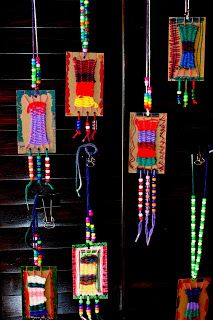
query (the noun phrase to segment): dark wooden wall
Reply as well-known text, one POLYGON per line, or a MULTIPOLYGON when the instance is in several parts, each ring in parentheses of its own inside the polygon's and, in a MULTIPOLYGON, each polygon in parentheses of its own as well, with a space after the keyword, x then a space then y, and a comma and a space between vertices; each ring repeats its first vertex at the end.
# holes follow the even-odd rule
MULTIPOLYGON (((209 4, 205 0, 202 5, 197 1, 193 1, 190 14, 207 17, 206 59, 205 81, 197 86, 198 107, 184 109, 176 105, 176 83, 167 83, 167 56, 168 16, 183 16, 184 4, 158 1, 152 3, 152 61, 153 111, 168 113, 167 153, 166 158, 166 174, 158 178, 158 212, 156 226, 149 248, 145 246, 143 237, 136 245, 134 241, 137 228, 137 176, 127 173, 128 143, 128 119, 130 111, 143 111, 143 82, 145 62, 145 1, 125 1, 125 86, 125 110, 122 104, 122 68, 121 1, 110 0, 106 1, 91 1, 91 35, 90 50, 105 53, 104 118, 99 120, 96 143, 98 148, 96 165, 93 175, 95 216, 98 241, 107 241, 109 249, 109 299, 101 302, 101 309, 104 320, 131 319, 137 318, 175 320, 177 279, 190 276, 190 199, 191 191, 190 152, 196 153, 199 147, 207 155, 208 144, 212 144, 212 125, 213 115, 211 103, 211 76, 212 62, 209 48, 212 32, 209 4), (122 165, 124 165, 124 198, 122 204, 122 165), (122 110, 124 110, 124 134, 122 142, 122 110)), ((31 0, 5 1, 0 13, 1 56, 0 87, 0 187, 1 298, 2 302, 1 319, 6 320, 21 319, 21 287, 20 266, 32 264, 32 251, 24 244, 24 235, 30 223, 30 214, 27 210, 24 200, 24 188, 28 180, 27 157, 17 154, 17 135, 15 90, 20 89, 30 89, 31 29, 31 0)), ((80 51, 79 16, 79 0, 46 0, 37 2, 37 7, 39 48, 41 53, 42 79, 42 89, 56 89, 56 125, 57 153, 51 156, 52 182, 59 195, 53 211, 56 222, 55 229, 43 232, 43 239, 45 250, 44 264, 58 266, 58 319, 78 319, 78 304, 72 298, 71 245, 84 242, 84 199, 77 197, 75 190, 75 157, 77 142, 72 141, 74 119, 64 117, 65 73, 65 51, 80 51)), ((200 276, 213 276, 212 233, 212 203, 210 191, 208 191, 208 204, 203 253, 200 271, 200 276)), ((209 288, 210 303, 208 320, 213 318, 213 294, 212 284, 209 288)), ((212 188, 212 159, 210 155, 208 189, 212 188)))

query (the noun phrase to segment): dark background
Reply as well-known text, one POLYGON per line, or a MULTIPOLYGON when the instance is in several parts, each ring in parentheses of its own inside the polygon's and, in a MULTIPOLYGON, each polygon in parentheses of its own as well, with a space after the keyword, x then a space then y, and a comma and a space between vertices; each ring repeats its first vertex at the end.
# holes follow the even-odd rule
MULTIPOLYGON (((98 149, 95 168, 92 173, 93 205, 96 221, 97 241, 108 241, 109 299, 100 303, 101 313, 104 319, 132 319, 136 318, 174 320, 175 316, 177 279, 190 277, 190 210, 191 180, 190 153, 196 155, 199 150, 205 155, 209 155, 208 199, 202 258, 199 277, 213 276, 212 223, 212 201, 210 191, 212 187, 212 154, 208 154, 208 145, 213 144, 211 131, 213 118, 211 89, 212 85, 212 61, 210 57, 210 41, 212 34, 212 26, 209 2, 192 1, 190 16, 207 16, 205 68, 205 81, 197 84, 197 96, 199 104, 195 107, 189 105, 186 109, 176 105, 177 83, 167 81, 168 49, 168 16, 184 16, 184 1, 152 1, 151 6, 151 64, 153 95, 153 112, 168 112, 167 150, 166 157, 166 174, 158 176, 157 211, 157 222, 149 247, 146 247, 143 236, 136 245, 134 241, 137 230, 137 175, 127 174, 129 111, 143 111, 143 100, 145 65, 145 1, 98 0, 90 3, 91 18, 90 51, 105 53, 104 117, 98 120, 98 132, 96 142, 98 149), (122 21, 122 3, 124 7, 124 15, 122 21)), ((24 199, 24 189, 28 179, 27 156, 17 155, 16 89, 30 89, 31 64, 31 1, 27 0, 16 1, 8 0, 1 3, 0 18, 0 55, 1 59, 0 84, 0 213, 1 296, 2 306, 1 316, 3 320, 21 320, 21 285, 20 266, 25 265, 33 265, 32 250, 25 245, 24 236, 29 225, 31 212, 27 211, 24 199)), ((56 89, 56 143, 57 153, 51 155, 52 182, 59 195, 52 211, 57 225, 53 230, 47 231, 41 228, 45 255, 43 265, 56 265, 58 269, 58 319, 78 319, 78 302, 72 299, 71 246, 75 244, 84 242, 84 221, 85 199, 77 197, 75 190, 75 156, 80 140, 72 141, 75 119, 64 116, 65 84, 65 51, 81 51, 79 25, 79 0, 37 0, 38 37, 41 56, 42 80, 41 89, 56 89)), ((202 168, 196 168, 197 173, 196 188, 198 195, 202 197, 202 168)), ((210 301, 208 319, 213 319, 213 292, 211 284, 208 289, 210 301)))

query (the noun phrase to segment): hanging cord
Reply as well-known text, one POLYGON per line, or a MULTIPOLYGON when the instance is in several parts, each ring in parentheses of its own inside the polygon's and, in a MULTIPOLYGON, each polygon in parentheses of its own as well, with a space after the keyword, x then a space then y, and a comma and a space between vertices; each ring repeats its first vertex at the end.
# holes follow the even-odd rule
POLYGON ((25 244, 31 248, 33 249, 34 257, 34 263, 36 267, 40 268, 42 264, 42 259, 43 253, 41 252, 42 248, 42 242, 40 237, 38 234, 38 219, 36 206, 37 206, 38 199, 39 193, 37 192, 34 198, 34 201, 32 211, 32 217, 30 225, 25 234, 25 244), (30 230, 32 233, 32 245, 28 240, 29 234, 30 230))
POLYGON ((32 0, 32 57, 31 62, 32 68, 31 66, 32 71, 32 75, 31 76, 32 82, 31 86, 34 90, 35 88, 35 96, 39 95, 38 94, 39 86, 41 82, 40 57, 39 58, 38 43, 37 26, 36 7, 35 0, 32 0), (36 59, 35 56, 35 50, 36 52, 36 59))
POLYGON ((185 0, 185 12, 184 13, 186 20, 189 20, 189 14, 190 10, 189 5, 189 0, 185 0))
MULTIPOLYGON (((35 223, 35 215, 32 215, 32 217, 30 225, 27 230, 25 234, 25 244, 29 247, 33 249, 33 245, 30 245, 32 244, 28 241, 29 233, 32 229, 32 227, 35 223)), ((38 198, 38 193, 36 193, 34 200, 32 211, 33 212, 35 212, 38 198)))
POLYGON ((146 111, 146 115, 149 116, 150 111, 152 107, 152 96, 151 77, 151 50, 150 43, 151 39, 150 24, 150 0, 146 0, 146 74, 144 80, 145 87, 144 100, 144 108, 146 111))
MULTIPOLYGON (((90 152, 90 156, 94 155, 98 150, 96 146, 95 145, 91 143, 86 143, 88 144, 82 144, 82 145, 78 147, 76 154, 76 180, 75 178, 76 186, 76 191, 79 197, 80 197, 80 193, 79 192, 82 187, 82 180, 80 168, 79 158, 81 150, 84 148, 88 155, 88 147, 90 147, 94 149, 94 151, 92 152, 90 152)), ((94 159, 92 156, 90 159, 90 163, 91 167, 93 165, 94 167, 94 159)))

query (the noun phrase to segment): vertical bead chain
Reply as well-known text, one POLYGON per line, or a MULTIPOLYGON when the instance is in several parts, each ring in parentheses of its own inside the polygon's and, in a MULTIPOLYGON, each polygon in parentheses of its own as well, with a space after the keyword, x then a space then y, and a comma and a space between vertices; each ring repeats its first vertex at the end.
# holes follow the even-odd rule
POLYGON ((33 161, 33 157, 31 153, 28 157, 28 162, 29 174, 29 178, 32 182, 34 179, 34 174, 33 161))
POLYGON ((39 149, 38 148, 37 158, 36 156, 37 164, 37 182, 40 184, 42 180, 41 165, 41 157, 39 149))
POLYGON ((194 195, 192 195, 191 198, 191 276, 192 278, 196 278, 195 274, 195 270, 196 252, 196 199, 194 195))
POLYGON ((140 170, 140 177, 138 179, 138 215, 139 221, 143 222, 143 179, 142 170, 140 170))
POLYGON ((48 151, 46 149, 45 164, 45 182, 48 183, 50 182, 50 159, 48 155, 48 151))
POLYGON ((203 198, 202 201, 201 211, 201 215, 199 231, 198 240, 197 253, 195 267, 194 274, 197 278, 197 274, 199 270, 200 260, 201 260, 202 248, 203 239, 204 227, 205 222, 206 206, 206 198, 203 198))

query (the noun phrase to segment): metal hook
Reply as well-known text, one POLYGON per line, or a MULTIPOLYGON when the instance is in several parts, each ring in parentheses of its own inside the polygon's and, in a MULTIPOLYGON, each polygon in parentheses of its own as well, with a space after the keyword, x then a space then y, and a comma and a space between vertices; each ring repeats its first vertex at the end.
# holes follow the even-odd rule
POLYGON ((199 151, 196 157, 196 160, 194 162, 195 165, 202 165, 205 161, 205 160, 201 154, 199 151))
POLYGON ((52 215, 52 199, 50 199, 50 217, 48 221, 46 210, 46 207, 45 206, 43 197, 42 196, 42 201, 43 209, 44 213, 43 226, 48 229, 51 229, 55 227, 55 220, 52 215))

